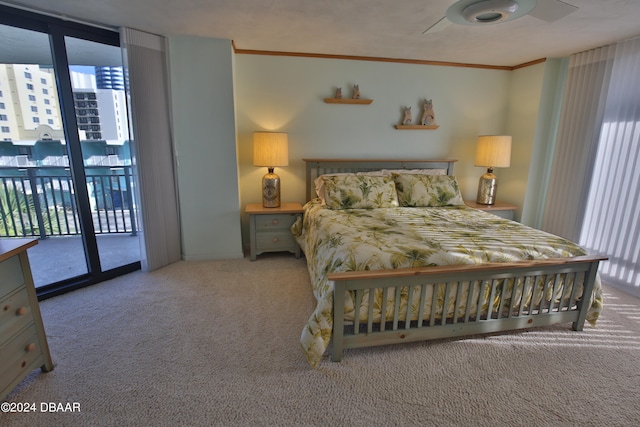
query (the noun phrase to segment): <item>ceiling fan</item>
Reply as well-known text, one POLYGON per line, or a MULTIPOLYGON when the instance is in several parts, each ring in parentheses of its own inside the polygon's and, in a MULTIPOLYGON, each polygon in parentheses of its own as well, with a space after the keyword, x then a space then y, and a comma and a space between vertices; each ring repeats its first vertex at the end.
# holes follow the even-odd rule
POLYGON ((577 7, 559 0, 459 0, 447 9, 445 16, 425 30, 422 34, 429 34, 443 30, 452 24, 481 26, 511 21, 526 15, 530 15, 547 22, 554 22, 577 10, 577 7))

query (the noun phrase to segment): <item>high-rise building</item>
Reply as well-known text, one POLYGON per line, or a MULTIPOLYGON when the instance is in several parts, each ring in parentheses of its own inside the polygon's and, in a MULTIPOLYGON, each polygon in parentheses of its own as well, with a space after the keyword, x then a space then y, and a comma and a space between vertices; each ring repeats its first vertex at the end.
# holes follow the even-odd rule
POLYGON ((0 64, 0 140, 31 143, 41 139, 63 138, 62 124, 55 80, 52 70, 32 64, 0 64))
MULTIPOLYGON (((52 69, 33 64, 0 64, 0 165, 68 165, 64 147, 65 141, 55 77, 52 69)), ((79 137, 82 144, 86 164, 104 164, 106 158, 111 164, 120 165, 128 157, 124 148, 129 139, 126 100, 121 67, 94 67, 103 71, 100 88, 97 74, 70 70, 70 76, 79 137)))
POLYGON ((95 75, 97 87, 99 89, 125 90, 124 81, 123 67, 114 67, 104 66, 100 67, 96 66, 95 69, 95 75))

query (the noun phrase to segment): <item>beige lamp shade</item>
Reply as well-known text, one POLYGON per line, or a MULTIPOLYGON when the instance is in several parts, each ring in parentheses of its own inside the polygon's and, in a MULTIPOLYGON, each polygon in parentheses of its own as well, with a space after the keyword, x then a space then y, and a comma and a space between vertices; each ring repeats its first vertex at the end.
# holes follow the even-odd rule
POLYGON ((475 166, 482 166, 491 168, 496 167, 509 167, 510 165, 512 137, 504 135, 483 135, 478 137, 475 161, 475 166))
POLYGON ((288 166, 288 137, 287 133, 266 132, 254 132, 253 137, 253 165, 258 166, 275 167, 288 166))

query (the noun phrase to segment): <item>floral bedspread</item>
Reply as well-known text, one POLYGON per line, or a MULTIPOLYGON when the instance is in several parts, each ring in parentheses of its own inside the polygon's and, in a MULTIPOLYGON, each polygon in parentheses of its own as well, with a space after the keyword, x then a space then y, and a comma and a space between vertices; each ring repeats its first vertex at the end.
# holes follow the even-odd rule
MULTIPOLYGON (((563 238, 484 212, 464 206, 413 208, 396 207, 392 208, 332 210, 322 205, 318 198, 305 204, 305 215, 292 226, 292 232, 305 254, 317 305, 301 333, 301 344, 310 366, 317 367, 330 341, 332 330, 333 285, 326 277, 329 272, 389 269, 494 262, 509 262, 521 260, 579 256, 588 254, 580 246, 563 238)), ((602 293, 599 282, 596 281, 587 320, 594 325, 602 306, 602 293)))

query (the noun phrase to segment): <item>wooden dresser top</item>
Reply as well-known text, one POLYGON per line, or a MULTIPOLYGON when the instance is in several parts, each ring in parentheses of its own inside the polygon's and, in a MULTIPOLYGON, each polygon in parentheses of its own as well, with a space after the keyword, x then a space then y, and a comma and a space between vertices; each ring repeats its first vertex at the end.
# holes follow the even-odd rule
POLYGON ((28 249, 30 247, 34 246, 38 243, 36 239, 0 239, 0 262, 1 262, 28 249))

